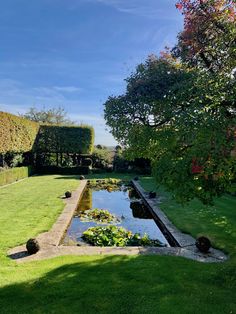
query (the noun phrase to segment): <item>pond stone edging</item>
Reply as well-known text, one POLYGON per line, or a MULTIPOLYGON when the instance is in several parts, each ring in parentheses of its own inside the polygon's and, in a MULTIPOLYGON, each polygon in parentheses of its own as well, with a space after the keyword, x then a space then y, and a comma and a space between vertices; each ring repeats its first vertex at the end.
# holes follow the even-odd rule
POLYGON ((206 262, 213 262, 226 261, 228 258, 226 254, 219 250, 212 248, 211 247, 208 253, 203 253, 198 250, 195 245, 196 240, 190 235, 182 232, 173 225, 173 224, 159 207, 160 199, 156 198, 150 198, 149 193, 144 190, 138 181, 132 180, 132 183, 140 195, 143 200, 151 211, 157 223, 164 235, 165 233, 170 234, 176 244, 175 247, 171 247, 169 252, 173 252, 175 256, 182 256, 199 261, 206 262))
POLYGON ((59 245, 69 225, 87 184, 87 180, 81 180, 78 188, 72 193, 72 197, 64 200, 66 206, 50 230, 41 234, 36 238, 40 245, 40 251, 35 254, 31 255, 27 253, 25 245, 21 245, 8 251, 8 256, 18 262, 23 262, 39 260, 66 255, 76 255, 80 256, 85 255, 155 255, 180 256, 201 262, 211 263, 214 262, 222 262, 227 260, 227 256, 219 250, 211 249, 209 253, 205 254, 199 252, 195 246, 195 242, 194 238, 181 232, 173 225, 162 211, 158 208, 158 198, 150 199, 148 194, 137 181, 131 181, 140 195, 160 221, 174 237, 179 246, 173 247, 107 247, 79 246, 67 246, 59 245))

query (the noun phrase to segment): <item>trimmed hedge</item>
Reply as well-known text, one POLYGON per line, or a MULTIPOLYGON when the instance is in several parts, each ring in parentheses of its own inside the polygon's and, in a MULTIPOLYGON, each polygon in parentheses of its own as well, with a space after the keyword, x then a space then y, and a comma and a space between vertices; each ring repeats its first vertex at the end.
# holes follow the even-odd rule
POLYGON ((55 126, 41 125, 39 131, 36 142, 34 147, 34 151, 37 152, 60 153, 68 153, 87 154, 91 154, 94 146, 94 128, 87 126, 55 126))
POLYGON ((4 112, 0 112, 0 153, 4 154, 5 153, 10 152, 21 153, 31 151, 37 135, 39 130, 39 124, 23 118, 4 112))
POLYGON ((0 154, 4 154, 8 152, 17 153, 22 153, 30 151, 38 152, 59 153, 91 154, 94 146, 94 129, 89 126, 61 126, 41 125, 38 123, 4 112, 0 112, 0 154))
POLYGON ((32 167, 18 167, 16 168, 15 168, 4 170, 0 172, 0 186, 1 186, 15 182, 25 178, 28 177, 34 173, 32 172, 34 172, 32 167))
POLYGON ((89 174, 90 170, 88 166, 72 167, 68 167, 50 166, 43 166, 41 167, 36 169, 37 174, 52 174, 71 175, 84 175, 89 174))

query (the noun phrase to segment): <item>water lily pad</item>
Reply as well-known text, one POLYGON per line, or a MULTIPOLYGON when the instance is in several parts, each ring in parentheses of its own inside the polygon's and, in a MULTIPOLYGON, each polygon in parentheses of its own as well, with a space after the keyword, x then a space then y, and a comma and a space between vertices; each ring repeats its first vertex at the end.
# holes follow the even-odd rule
POLYGON ((109 212, 108 210, 95 208, 96 209, 87 210, 81 213, 80 214, 80 220, 86 222, 93 221, 97 222, 101 224, 107 224, 111 223, 115 224, 120 223, 120 219, 114 215, 109 212))

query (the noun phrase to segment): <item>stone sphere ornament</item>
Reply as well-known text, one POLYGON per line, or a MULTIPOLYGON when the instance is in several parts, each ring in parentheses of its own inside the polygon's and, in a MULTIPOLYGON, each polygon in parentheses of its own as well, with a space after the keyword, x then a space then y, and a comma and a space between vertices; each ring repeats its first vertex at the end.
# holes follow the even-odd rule
POLYGON ((200 237, 197 239, 195 244, 196 246, 199 250, 200 251, 204 253, 207 253, 211 247, 211 243, 209 239, 203 236, 201 237, 200 237))
POLYGON ((72 194, 70 191, 66 191, 65 193, 65 197, 68 198, 69 198, 73 195, 72 194))
POLYGON ((149 191, 149 198, 156 198, 156 192, 151 191, 150 193, 149 191))
POLYGON ((79 178, 80 180, 84 180, 85 178, 82 174, 79 178))
POLYGON ((28 240, 26 244, 26 248, 29 255, 30 253, 30 255, 35 254, 40 250, 40 246, 37 240, 38 239, 32 238, 28 240))

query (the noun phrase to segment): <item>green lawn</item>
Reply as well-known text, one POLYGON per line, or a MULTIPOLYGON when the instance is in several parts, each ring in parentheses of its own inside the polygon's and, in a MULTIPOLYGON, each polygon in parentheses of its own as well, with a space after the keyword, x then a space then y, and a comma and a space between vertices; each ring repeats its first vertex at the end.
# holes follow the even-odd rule
MULTIPOLYGON (((63 207, 63 203, 59 198, 65 190, 75 189, 79 182, 75 176, 43 176, 32 177, 16 184, 0 189, 0 313, 128 313, 220 313, 236 313, 235 294, 235 234, 231 232, 225 232, 224 227, 213 228, 214 221, 208 219, 210 214, 198 214, 198 205, 194 203, 185 208, 176 205, 167 194, 162 206, 170 218, 181 228, 195 235, 210 229, 209 235, 215 233, 214 244, 231 253, 232 258, 224 264, 203 264, 182 258, 162 256, 112 256, 104 257, 100 256, 84 257, 69 256, 22 264, 17 264, 6 257, 7 248, 23 243, 30 237, 50 228, 63 207), (191 218, 181 222, 186 215, 191 218), (196 222, 194 217, 199 217, 196 222)), ((236 207, 236 200, 227 197, 221 200, 221 206, 219 212, 216 205, 216 217, 225 216, 226 221, 235 226, 235 217, 233 213, 236 207)), ((148 178, 142 178, 143 185, 148 189, 153 189, 153 181, 148 178)))
MULTIPOLYGON (((163 198, 163 200, 160 206, 161 208, 172 222, 183 232, 192 234, 195 238, 199 236, 204 235, 210 238, 214 246, 223 250, 227 253, 233 256, 236 254, 236 197, 228 195, 215 200, 214 206, 209 206, 203 205, 200 201, 196 200, 191 201, 190 203, 184 206, 176 203, 173 199, 170 194, 161 189, 156 189, 157 194, 163 198)), ((153 178, 149 177, 141 177, 141 183, 146 190, 154 190, 155 186, 153 178)))

